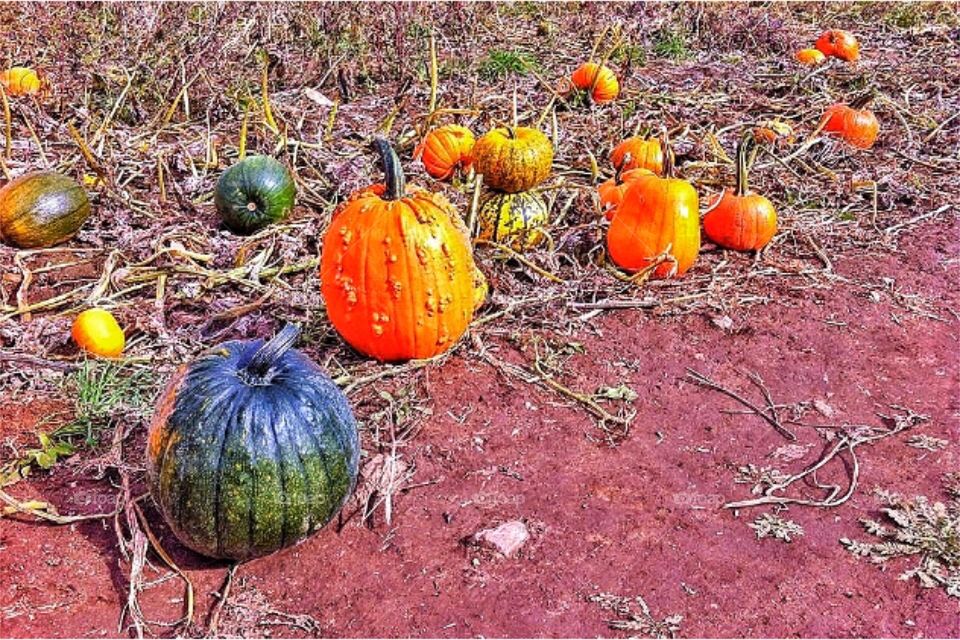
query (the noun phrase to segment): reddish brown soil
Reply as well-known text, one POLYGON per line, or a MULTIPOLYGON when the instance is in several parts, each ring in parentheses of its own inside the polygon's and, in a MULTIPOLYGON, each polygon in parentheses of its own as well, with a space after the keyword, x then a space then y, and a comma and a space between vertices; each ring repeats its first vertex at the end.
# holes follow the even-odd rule
MULTIPOLYGON (((316 617, 325 636, 615 636, 605 625, 610 615, 585 599, 593 593, 642 594, 656 618, 682 613, 681 636, 959 636, 959 603, 939 591, 895 579, 906 563, 884 572, 844 550, 839 537, 865 538, 857 518, 878 513, 874 487, 941 499, 940 475, 960 467, 960 382, 958 364, 957 228, 951 224, 919 227, 904 244, 904 255, 839 260, 837 270, 869 282, 895 276, 900 291, 925 295, 945 322, 921 318, 883 296, 877 303, 847 287, 791 292, 781 285, 773 305, 733 314, 734 330, 725 333, 706 317, 654 318, 640 311, 614 311, 595 320, 601 337, 582 337, 587 351, 569 361, 564 383, 584 390, 625 382, 640 392, 631 436, 615 448, 599 442, 593 419, 549 393, 501 377, 487 365, 456 358, 428 374, 433 413, 408 454, 417 466, 416 482, 435 481, 396 497, 392 528, 378 519, 371 529, 351 520, 339 533, 330 528, 293 549, 241 566, 233 588, 236 599, 254 595, 273 609, 316 617), (790 544, 758 539, 747 525, 761 509, 734 514, 719 507, 724 500, 747 498, 749 487, 732 483, 736 466, 751 463, 800 469, 820 455, 822 439, 801 428, 800 441, 812 445, 804 458, 787 465, 768 456, 785 441, 757 417, 721 413, 739 407, 728 398, 683 380, 688 366, 732 387, 749 392, 744 370, 761 374, 778 402, 823 400, 837 412, 828 422, 880 423, 875 415, 900 404, 931 417, 914 431, 950 440, 950 446, 935 453, 907 447, 901 435, 860 450, 861 488, 847 504, 829 511, 794 507, 785 516, 801 524, 806 534, 790 544), (534 534, 518 558, 508 559, 464 546, 463 539, 479 529, 512 519, 524 519, 534 534)), ((0 575, 11 577, 0 588, 0 636, 115 636, 128 585, 110 521, 47 528, 0 520, 0 575)), ((57 503, 63 513, 110 511, 115 490, 105 481, 80 480, 63 466, 50 476, 13 487, 18 497, 41 496, 57 503)), ((226 568, 188 553, 166 534, 162 539, 196 584, 199 620, 204 622, 226 568)), ((172 580, 145 593, 142 606, 148 619, 175 619, 180 612, 180 586, 172 580)), ((283 626, 253 627, 234 632, 299 636, 308 632, 283 626)), ((501 344, 499 356, 514 361, 524 356, 501 344)))

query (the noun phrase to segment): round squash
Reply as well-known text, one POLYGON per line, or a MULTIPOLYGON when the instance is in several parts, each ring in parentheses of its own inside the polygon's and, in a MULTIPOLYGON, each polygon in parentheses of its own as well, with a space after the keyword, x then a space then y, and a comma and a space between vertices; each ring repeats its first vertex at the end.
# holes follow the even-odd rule
POLYGON ((862 149, 870 149, 876 141, 880 130, 880 124, 874 113, 866 107, 873 98, 873 93, 869 92, 854 100, 848 105, 840 103, 831 105, 826 111, 822 120, 824 132, 837 136, 853 146, 862 149))
POLYGON ((265 555, 298 542, 327 524, 338 512, 356 485, 360 449, 356 422, 345 396, 312 360, 292 348, 300 331, 290 324, 269 341, 230 341, 217 346, 180 369, 164 390, 149 429, 146 457, 150 492, 177 538, 186 546, 208 557, 239 560, 265 555))
POLYGON ((354 193, 334 215, 323 240, 320 268, 321 287, 330 322, 347 343, 357 350, 381 361, 398 361, 433 357, 449 349, 462 337, 487 292, 486 280, 476 265, 466 227, 456 210, 444 196, 415 186, 407 186, 397 155, 386 141, 379 137, 374 143, 384 165, 386 184, 376 184, 354 193))
POLYGON ((27 249, 53 246, 63 242, 75 235, 90 214, 90 203, 86 193, 73 179, 52 170, 25 174, 10 182, 0 190, 0 240, 19 248, 27 249))
POLYGON ((36 71, 28 67, 13 67, 0 73, 0 81, 8 95, 12 96, 35 95, 41 90, 42 83, 36 71))
POLYGON ((616 171, 627 171, 635 169, 646 169, 660 176, 663 172, 664 158, 663 146, 659 139, 633 136, 622 141, 611 150, 610 159, 616 171))
POLYGON ((571 77, 571 83, 578 91, 585 92, 593 103, 602 104, 615 100, 619 94, 619 83, 617 77, 609 67, 591 62, 586 62, 579 66, 573 73, 571 77))
POLYGON ((225 171, 218 182, 215 193, 215 205, 223 220, 231 231, 240 234, 250 234, 285 218, 293 208, 296 194, 296 186, 290 173, 282 163, 269 156, 250 156, 237 163, 225 171))
POLYGON ((546 239, 544 230, 548 223, 549 211, 546 202, 535 192, 524 192, 512 194, 497 192, 492 192, 481 203, 478 214, 479 231, 478 239, 505 244, 518 251, 534 248, 546 239))
POLYGON ((122 329, 113 315, 108 310, 97 308, 91 308, 80 313, 73 323, 71 333, 74 340, 79 347, 90 354, 106 358, 116 358, 121 354, 125 345, 125 337, 122 329))
POLYGON ((525 127, 505 127, 489 131, 478 139, 473 149, 473 157, 476 172, 483 175, 484 181, 491 189, 511 193, 527 191, 538 185, 549 175, 553 160, 553 147, 548 137, 538 130, 525 127))
POLYGON ((474 135, 468 128, 458 125, 446 125, 430 131, 425 137, 423 141, 414 151, 414 158, 421 160, 428 174, 432 177, 439 180, 446 180, 453 176, 456 171, 469 169, 472 162, 472 152, 475 141, 474 135))

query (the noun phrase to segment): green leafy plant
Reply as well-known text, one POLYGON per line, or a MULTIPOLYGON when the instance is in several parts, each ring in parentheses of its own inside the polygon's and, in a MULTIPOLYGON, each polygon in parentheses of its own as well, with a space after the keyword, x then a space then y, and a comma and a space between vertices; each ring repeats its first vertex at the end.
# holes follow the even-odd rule
POLYGON ((624 43, 615 48, 609 57, 611 61, 620 65, 644 67, 647 63, 647 54, 646 49, 641 46, 628 43, 624 43))
POLYGON ((540 68, 533 57, 528 53, 519 51, 493 50, 479 63, 478 74, 484 79, 489 81, 500 79, 512 74, 526 75, 529 68, 540 68))
POLYGON ((654 37, 653 51, 657 56, 679 61, 691 57, 691 53, 688 48, 687 39, 686 35, 682 31, 677 31, 667 28, 663 28, 658 31, 654 37))

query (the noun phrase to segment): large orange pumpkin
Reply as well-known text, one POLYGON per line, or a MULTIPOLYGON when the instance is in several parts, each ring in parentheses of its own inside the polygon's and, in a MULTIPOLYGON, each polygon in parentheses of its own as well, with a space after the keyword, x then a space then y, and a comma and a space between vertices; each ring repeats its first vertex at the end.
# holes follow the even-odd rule
POLYGON ((647 138, 639 136, 632 136, 621 141, 610 153, 610 159, 616 171, 626 171, 639 168, 646 169, 661 176, 663 172, 664 156, 663 147, 660 140, 653 138, 647 138))
POLYGON ((597 187, 600 203, 601 211, 605 216, 608 221, 612 219, 616 210, 622 202, 623 196, 630 184, 639 177, 646 175, 652 175, 652 172, 646 169, 639 168, 626 171, 602 183, 597 187))
POLYGON ((851 102, 850 106, 843 104, 834 104, 827 109, 824 116, 823 128, 825 132, 839 136, 849 144, 862 149, 868 149, 873 146, 878 136, 880 127, 879 123, 874 113, 864 107, 872 100, 872 93, 868 93, 851 102))
POLYGON ((826 56, 832 56, 850 62, 858 60, 860 56, 860 47, 857 38, 851 33, 847 31, 838 29, 824 31, 816 41, 815 47, 826 56))
POLYGON ((535 129, 524 127, 504 127, 491 130, 478 139, 473 150, 473 157, 476 171, 483 175, 484 182, 492 189, 509 193, 528 191, 546 179, 552 167, 553 155, 552 144, 547 136, 535 129))
POLYGON ((696 261, 700 246, 699 202, 696 190, 689 182, 672 177, 672 154, 668 148, 664 178, 651 174, 638 176, 630 182, 613 217, 607 233, 607 246, 610 257, 620 267, 629 271, 641 271, 652 266, 656 258, 669 249, 668 255, 671 259, 660 263, 653 272, 654 277, 663 278, 685 273, 696 261))
POLYGON ((448 350, 461 338, 486 294, 486 281, 476 266, 466 228, 452 205, 442 196, 414 186, 407 186, 397 155, 386 141, 380 138, 374 143, 382 158, 387 181, 355 192, 334 216, 324 238, 320 268, 321 287, 330 320, 342 337, 357 350, 382 361, 428 358, 448 350))
POLYGON ((429 175, 439 180, 449 179, 458 170, 467 170, 472 162, 472 153, 475 142, 474 134, 467 128, 459 125, 445 125, 429 132, 415 150, 414 159, 420 159, 429 175))
POLYGON ((777 231, 777 215, 774 206, 766 197, 749 191, 748 182, 748 167, 750 153, 755 144, 753 132, 747 132, 738 146, 737 153, 736 188, 726 190, 713 199, 703 220, 704 230, 708 238, 719 246, 740 251, 758 250, 762 248, 770 241, 777 231))
POLYGON ((619 83, 616 76, 612 70, 606 66, 591 62, 587 62, 576 68, 571 77, 571 83, 579 91, 588 92, 592 101, 597 104, 602 104, 615 100, 619 94, 619 83))

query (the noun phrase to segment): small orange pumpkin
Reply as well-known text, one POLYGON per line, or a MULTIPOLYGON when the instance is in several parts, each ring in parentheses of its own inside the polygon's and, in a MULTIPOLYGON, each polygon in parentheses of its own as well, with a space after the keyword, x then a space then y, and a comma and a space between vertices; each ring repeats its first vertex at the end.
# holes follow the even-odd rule
POLYGON ((577 90, 586 92, 594 103, 601 104, 615 100, 619 94, 619 83, 617 77, 609 67, 591 62, 587 62, 576 68, 571 77, 571 83, 577 90))
POLYGON ((374 144, 381 156, 386 175, 386 184, 373 185, 354 193, 334 216, 323 240, 320 270, 321 287, 330 321, 345 341, 361 352, 384 362, 431 357, 450 349, 465 332, 477 307, 483 302, 487 289, 486 280, 475 264, 466 227, 451 204, 443 196, 414 186, 407 186, 396 154, 384 139, 376 139, 374 144))
POLYGON ((638 168, 625 171, 602 183, 597 188, 602 212, 608 221, 612 219, 616 210, 622 201, 623 195, 631 183, 638 178, 645 175, 652 175, 651 171, 642 168, 638 168))
POLYGON ((610 257, 620 267, 629 271, 641 271, 653 265, 655 259, 667 251, 670 258, 657 266, 652 275, 658 278, 664 278, 685 273, 695 263, 700 247, 700 231, 699 202, 697 192, 689 182, 672 177, 673 155, 668 146, 665 152, 664 178, 651 174, 638 176, 631 180, 613 217, 607 233, 607 246, 610 257))
POLYGON ((848 62, 852 62, 858 60, 860 56, 860 46, 856 37, 848 31, 837 29, 824 31, 816 41, 815 46, 818 50, 826 56, 832 56, 848 62))
POLYGON ((664 154, 662 145, 659 139, 634 136, 625 139, 615 146, 610 155, 611 162, 617 171, 627 171, 639 168, 646 169, 658 175, 663 175, 664 154))
POLYGON ((805 48, 797 51, 795 55, 795 59, 802 64, 809 66, 816 66, 823 63, 826 59, 826 57, 823 52, 816 48, 805 48))
POLYGON ((420 159, 429 175, 438 180, 446 180, 453 176, 457 170, 467 171, 472 163, 472 153, 475 142, 474 134, 467 128, 459 125, 445 125, 429 132, 421 143, 414 151, 414 159, 420 159))
POLYGON ((825 132, 839 136, 853 146, 863 149, 868 149, 873 146, 878 136, 880 128, 879 122, 873 112, 865 108, 873 98, 873 93, 868 93, 855 100, 848 105, 838 103, 829 107, 824 114, 823 128, 825 132))
POLYGON ((753 133, 748 131, 739 143, 737 150, 736 189, 728 189, 714 197, 703 220, 704 231, 710 240, 722 247, 740 251, 758 250, 762 248, 770 241, 777 231, 777 215, 774 206, 766 197, 749 191, 748 184, 749 157, 756 143, 753 133))
POLYGON ((36 71, 28 67, 13 67, 0 73, 0 82, 7 94, 12 96, 35 95, 41 90, 42 83, 36 71))
POLYGON ((91 308, 80 313, 73 323, 71 333, 74 340, 81 349, 91 354, 106 358, 117 358, 122 352, 125 345, 125 336, 115 317, 108 310, 97 308, 91 308))

